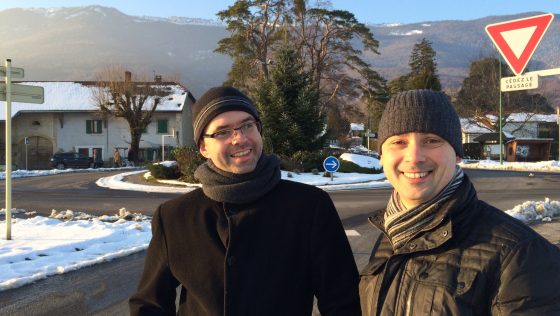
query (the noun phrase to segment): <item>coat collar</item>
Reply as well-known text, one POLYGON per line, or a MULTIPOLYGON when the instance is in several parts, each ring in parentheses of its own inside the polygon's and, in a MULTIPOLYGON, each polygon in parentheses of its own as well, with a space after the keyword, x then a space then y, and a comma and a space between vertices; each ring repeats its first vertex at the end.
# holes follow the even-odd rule
MULTIPOLYGON (((440 247, 452 238, 454 229, 458 227, 462 226, 462 222, 471 205, 477 201, 476 192, 466 174, 463 181, 450 199, 438 205, 438 212, 432 222, 422 231, 413 237, 404 245, 395 251, 394 254, 405 254, 434 249, 440 247)), ((384 235, 382 243, 386 243, 391 244, 384 227, 384 217, 385 209, 381 209, 374 212, 368 219, 370 223, 381 231, 384 235)))

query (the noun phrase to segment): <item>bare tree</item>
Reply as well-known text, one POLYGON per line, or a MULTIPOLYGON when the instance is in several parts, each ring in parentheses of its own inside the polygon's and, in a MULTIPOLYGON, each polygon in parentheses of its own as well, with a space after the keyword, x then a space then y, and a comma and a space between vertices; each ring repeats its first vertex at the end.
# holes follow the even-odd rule
POLYGON ((153 115, 161 99, 166 94, 153 83, 147 80, 148 76, 142 75, 135 77, 135 81, 132 80, 132 74, 123 67, 114 64, 103 69, 96 75, 96 88, 93 93, 93 100, 98 107, 102 115, 118 117, 125 119, 128 124, 131 137, 130 148, 133 152, 132 156, 134 162, 137 162, 140 139, 142 132, 148 125, 151 121, 153 115))
POLYGON ((525 123, 529 121, 534 114, 543 113, 541 114, 551 113, 552 109, 549 105, 547 98, 540 94, 536 93, 529 93, 527 90, 500 93, 500 89, 500 78, 506 76, 512 76, 506 64, 500 63, 496 58, 485 58, 471 62, 469 75, 463 81, 462 87, 458 93, 456 103, 458 112, 461 116, 469 118, 471 122, 494 131, 498 131, 500 124, 503 128, 510 121, 509 116, 515 113, 527 113, 522 124, 513 131, 521 130, 525 123), (502 102, 502 121, 499 122, 499 106, 500 94, 502 102))

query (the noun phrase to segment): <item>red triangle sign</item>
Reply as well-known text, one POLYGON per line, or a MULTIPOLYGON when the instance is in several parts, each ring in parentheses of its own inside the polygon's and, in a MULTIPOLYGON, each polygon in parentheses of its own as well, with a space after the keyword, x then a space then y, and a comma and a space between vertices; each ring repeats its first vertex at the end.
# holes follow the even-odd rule
POLYGON ((552 21, 554 16, 551 13, 547 14, 509 21, 492 24, 486 26, 486 31, 493 42, 512 70, 516 75, 520 75, 523 71, 539 43, 552 21))

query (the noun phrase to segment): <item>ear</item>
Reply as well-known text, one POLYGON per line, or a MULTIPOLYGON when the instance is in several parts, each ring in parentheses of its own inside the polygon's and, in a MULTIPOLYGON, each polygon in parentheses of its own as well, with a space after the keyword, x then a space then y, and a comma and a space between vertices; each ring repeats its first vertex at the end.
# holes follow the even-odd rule
POLYGON ((207 149, 206 151, 205 143, 204 139, 200 141, 199 146, 199 150, 202 155, 203 156, 208 159, 209 158, 208 153, 207 149))

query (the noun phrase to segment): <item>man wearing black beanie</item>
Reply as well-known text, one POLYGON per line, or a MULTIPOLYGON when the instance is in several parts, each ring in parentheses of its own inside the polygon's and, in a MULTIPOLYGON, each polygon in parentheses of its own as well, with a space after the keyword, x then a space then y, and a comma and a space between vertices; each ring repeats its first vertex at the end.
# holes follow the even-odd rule
POLYGON ((396 94, 389 101, 379 123, 379 151, 384 172, 394 189, 386 209, 377 211, 369 219, 372 224, 383 232, 375 243, 369 263, 361 272, 360 291, 362 315, 560 315, 560 250, 527 226, 496 208, 478 200, 476 191, 469 179, 457 165, 463 154, 459 117, 444 93, 428 90, 413 90, 396 94))
POLYGON ((281 179, 280 162, 276 156, 264 154, 259 115, 251 100, 241 92, 231 87, 215 87, 206 92, 192 107, 194 139, 200 151, 208 160, 196 170, 195 176, 203 184, 201 188, 162 204, 154 214, 152 222, 153 236, 148 249, 143 273, 137 292, 130 300, 131 315, 188 315, 270 316, 311 315, 315 295, 321 315, 360 315, 358 288, 359 276, 349 244, 334 205, 326 192, 311 186, 281 179), (180 293, 177 307, 176 300, 178 286, 180 293))

